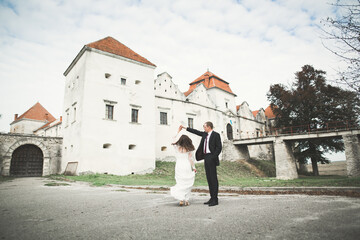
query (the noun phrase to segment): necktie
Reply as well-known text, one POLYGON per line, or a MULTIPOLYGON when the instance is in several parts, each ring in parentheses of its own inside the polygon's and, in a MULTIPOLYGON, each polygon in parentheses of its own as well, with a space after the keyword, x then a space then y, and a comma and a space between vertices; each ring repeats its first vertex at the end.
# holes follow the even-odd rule
POLYGON ((208 153, 207 152, 207 140, 208 136, 207 134, 205 139, 204 146, 204 154, 208 153))

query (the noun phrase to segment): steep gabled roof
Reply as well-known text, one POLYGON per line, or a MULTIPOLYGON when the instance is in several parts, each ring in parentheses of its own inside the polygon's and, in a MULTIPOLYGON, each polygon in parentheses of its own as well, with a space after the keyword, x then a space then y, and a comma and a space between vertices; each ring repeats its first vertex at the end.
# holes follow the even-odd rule
POLYGON ((42 121, 51 122, 55 121, 55 118, 38 102, 20 116, 15 118, 14 122, 19 120, 22 119, 26 119, 37 120, 42 121))
POLYGON ((88 44, 85 46, 99 50, 110 53, 130 59, 143 63, 157 67, 156 66, 156 65, 152 63, 129 48, 115 39, 109 36, 105 38, 88 44))
POLYGON ((195 89, 197 85, 201 83, 204 84, 205 88, 209 89, 212 88, 219 88, 227 92, 236 96, 232 91, 229 86, 229 83, 225 81, 219 77, 209 71, 208 71, 193 81, 188 85, 190 85, 189 90, 184 93, 185 95, 186 96, 187 96, 195 89))
POLYGON ((272 110, 270 104, 265 110, 265 115, 269 118, 267 119, 272 119, 276 117, 273 111, 272 110))

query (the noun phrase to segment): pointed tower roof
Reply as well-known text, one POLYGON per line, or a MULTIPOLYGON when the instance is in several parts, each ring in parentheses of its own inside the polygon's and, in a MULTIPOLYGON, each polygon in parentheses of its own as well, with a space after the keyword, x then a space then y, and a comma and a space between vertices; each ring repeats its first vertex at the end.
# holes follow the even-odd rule
POLYGON ((27 119, 43 121, 52 122, 56 120, 38 101, 35 105, 34 105, 24 113, 18 117, 15 117, 14 121, 12 122, 15 122, 21 119, 27 119))
POLYGON ((156 65, 152 63, 129 48, 115 39, 109 36, 105 38, 88 44, 85 46, 99 50, 110 53, 130 59, 143 63, 157 67, 156 66, 156 65))
POLYGON ((218 88, 223 90, 227 92, 236 96, 232 91, 229 86, 229 83, 209 71, 208 71, 193 81, 189 84, 190 86, 188 91, 184 93, 185 95, 186 96, 187 96, 196 88, 198 84, 204 84, 205 88, 209 89, 212 88, 218 88))

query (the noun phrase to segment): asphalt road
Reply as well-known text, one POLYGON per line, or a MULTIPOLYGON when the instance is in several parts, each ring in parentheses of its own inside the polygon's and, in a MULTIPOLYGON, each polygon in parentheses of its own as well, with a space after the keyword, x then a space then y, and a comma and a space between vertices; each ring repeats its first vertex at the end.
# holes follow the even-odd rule
POLYGON ((219 198, 219 206, 209 207, 202 203, 208 199, 207 194, 194 192, 190 207, 179 207, 176 201, 169 196, 167 192, 146 190, 126 189, 117 186, 105 187, 92 187, 84 183, 72 183, 68 186, 45 186, 50 180, 42 178, 19 178, 9 182, 0 183, 0 239, 172 239, 322 239, 359 239, 360 233, 360 198, 325 196, 287 195, 252 195, 222 194, 219 198))

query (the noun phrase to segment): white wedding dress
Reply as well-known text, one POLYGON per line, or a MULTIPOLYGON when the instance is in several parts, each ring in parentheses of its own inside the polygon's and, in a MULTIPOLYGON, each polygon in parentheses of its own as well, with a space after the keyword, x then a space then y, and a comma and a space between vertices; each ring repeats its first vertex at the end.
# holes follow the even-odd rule
POLYGON ((190 197, 191 191, 191 189, 194 183, 195 177, 195 173, 192 169, 189 159, 190 157, 190 160, 194 161, 193 154, 193 152, 180 152, 178 146, 174 145, 175 151, 176 152, 175 157, 176 155, 175 175, 176 185, 170 188, 170 194, 176 199, 181 201, 182 200, 188 201, 190 197))

